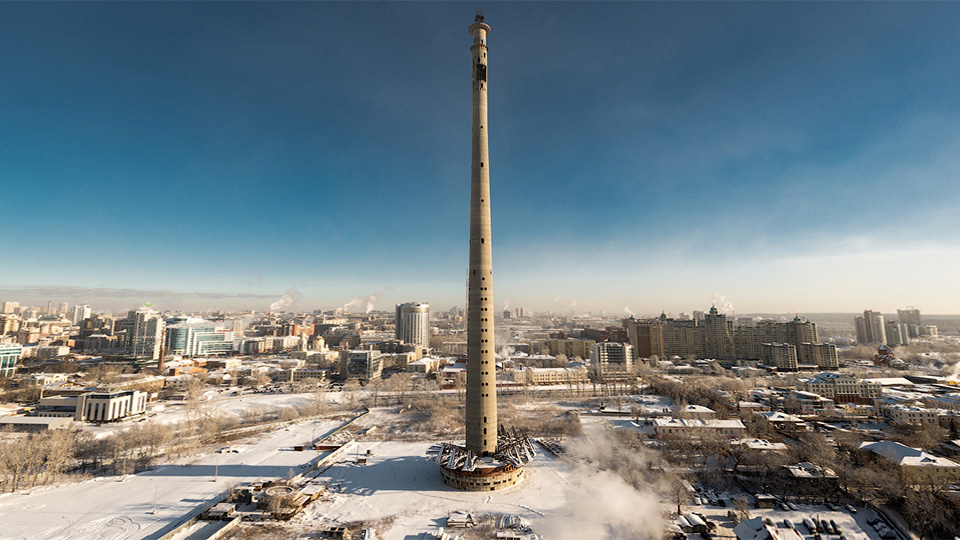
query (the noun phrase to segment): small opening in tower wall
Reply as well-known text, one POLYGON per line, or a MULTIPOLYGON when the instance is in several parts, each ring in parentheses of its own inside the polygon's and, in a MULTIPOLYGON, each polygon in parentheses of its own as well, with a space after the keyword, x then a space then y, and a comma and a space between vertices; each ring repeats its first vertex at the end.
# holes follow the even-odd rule
POLYGON ((484 243, 484 238, 481 238, 481 243, 484 243))
POLYGON ((482 168, 484 166, 483 162, 480 162, 480 167, 482 168))

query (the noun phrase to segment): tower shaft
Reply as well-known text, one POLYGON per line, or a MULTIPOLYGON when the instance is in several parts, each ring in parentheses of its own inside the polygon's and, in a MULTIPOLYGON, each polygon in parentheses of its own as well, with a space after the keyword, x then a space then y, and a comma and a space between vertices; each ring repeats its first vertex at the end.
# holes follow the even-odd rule
POLYGON ((487 50, 486 39, 490 29, 478 14, 476 22, 468 29, 473 37, 472 54, 473 85, 470 238, 468 302, 468 336, 466 410, 466 447, 479 455, 488 455, 495 452, 497 445, 497 421, 494 310, 492 291, 492 261, 487 106, 487 50))

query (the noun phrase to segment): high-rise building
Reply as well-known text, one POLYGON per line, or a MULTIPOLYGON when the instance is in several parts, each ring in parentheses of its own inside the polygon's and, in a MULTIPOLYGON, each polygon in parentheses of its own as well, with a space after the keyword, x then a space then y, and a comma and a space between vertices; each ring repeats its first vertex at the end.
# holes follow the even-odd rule
POLYGON ((897 309, 897 315, 900 323, 906 327, 908 333, 907 338, 913 338, 920 337, 919 328, 922 325, 920 313, 920 309, 909 307, 902 310, 897 309))
POLYGON ((733 323, 728 320, 726 315, 719 313, 714 305, 705 316, 703 321, 704 331, 704 346, 703 348, 705 356, 720 360, 729 360, 734 358, 733 323))
POLYGON ((396 315, 395 334, 396 338, 410 344, 415 344, 424 349, 429 349, 430 329, 430 314, 429 303, 415 303, 396 304, 396 315))
POLYGON ((65 315, 68 313, 69 306, 69 302, 60 302, 59 306, 58 307, 57 313, 65 315))
POLYGON ((778 343, 764 343, 762 346, 763 361, 776 367, 778 371, 798 371, 797 348, 790 344, 778 343))
POLYGON ((147 308, 142 308, 137 310, 130 310, 124 324, 126 331, 124 346, 124 356, 135 359, 147 359, 158 360, 160 356, 164 323, 158 312, 147 308))
POLYGON ((764 321, 751 325, 733 325, 732 321, 712 308, 700 321, 688 319, 683 320, 668 318, 665 313, 654 319, 637 319, 633 317, 622 321, 627 330, 628 340, 636 349, 639 357, 648 358, 654 355, 664 359, 676 356, 683 358, 713 358, 721 360, 729 360, 733 358, 756 360, 762 359, 762 343, 785 343, 794 346, 800 355, 800 363, 813 364, 817 363, 816 359, 803 356, 809 349, 800 349, 803 343, 820 344, 815 323, 796 317, 789 322, 764 321))
POLYGON ((907 345, 908 341, 906 328, 899 321, 887 321, 884 326, 885 344, 892 347, 907 345))
POLYGON ((16 309, 20 307, 19 302, 6 301, 1 303, 0 304, 0 313, 7 314, 11 314, 15 313, 16 309))
POLYGON ((812 343, 806 342, 801 344, 797 349, 799 360, 805 364, 812 364, 824 369, 839 369, 839 360, 837 350, 835 344, 825 343, 812 343))
POLYGON ((865 310, 862 317, 856 317, 855 322, 857 337, 857 341, 862 344, 878 343, 885 344, 886 340, 883 314, 869 310, 865 310))
POLYGON ((75 325, 80 323, 81 321, 90 317, 91 315, 91 309, 89 305, 75 305, 72 312, 71 321, 75 325))
POLYGON ((603 342, 594 344, 591 354, 591 363, 598 378, 603 381, 618 380, 628 380, 637 376, 634 369, 636 361, 636 354, 632 345, 616 342, 603 342))

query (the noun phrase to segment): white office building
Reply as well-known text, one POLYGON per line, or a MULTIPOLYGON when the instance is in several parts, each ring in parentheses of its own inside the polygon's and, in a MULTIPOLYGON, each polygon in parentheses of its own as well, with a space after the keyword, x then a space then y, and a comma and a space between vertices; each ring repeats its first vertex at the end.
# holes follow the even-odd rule
POLYGON ((429 303, 406 303, 396 305, 396 338, 410 344, 418 345, 424 349, 429 349, 430 330, 429 303))

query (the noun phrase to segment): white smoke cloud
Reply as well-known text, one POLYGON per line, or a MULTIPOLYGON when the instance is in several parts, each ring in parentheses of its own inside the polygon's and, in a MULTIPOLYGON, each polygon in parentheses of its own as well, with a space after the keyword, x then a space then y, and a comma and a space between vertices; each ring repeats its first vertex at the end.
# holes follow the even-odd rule
POLYGON ((735 312, 733 304, 721 293, 715 293, 713 299, 713 304, 717 309, 719 313, 729 316, 734 316, 735 312))
POLYGON ((373 310, 378 301, 383 297, 385 293, 378 291, 370 295, 357 297, 352 299, 336 310, 341 313, 346 312, 355 312, 361 310, 366 314, 373 310))
POLYGON ((623 476, 605 467, 615 467, 622 470, 642 471, 650 468, 650 462, 645 453, 623 448, 604 434, 598 440, 576 439, 567 447, 575 465, 575 471, 566 478, 569 487, 565 505, 554 513, 546 515, 542 523, 534 527, 546 537, 558 540, 578 540, 661 539, 663 530, 661 507, 662 496, 649 487, 635 488, 625 481, 623 476))
POLYGON ((281 311, 290 306, 300 298, 301 294, 296 288, 288 288, 285 294, 272 303, 271 304, 268 309, 269 312, 281 311))
POLYGON ((960 382, 960 361, 952 366, 950 374, 946 377, 951 380, 960 382))
POLYGON ((504 304, 503 311, 507 311, 509 310, 510 300, 511 299, 507 298, 504 300, 504 304))
POLYGON ((635 314, 629 307, 630 306, 625 306, 623 309, 624 312, 628 315, 632 317, 636 315, 635 314))

